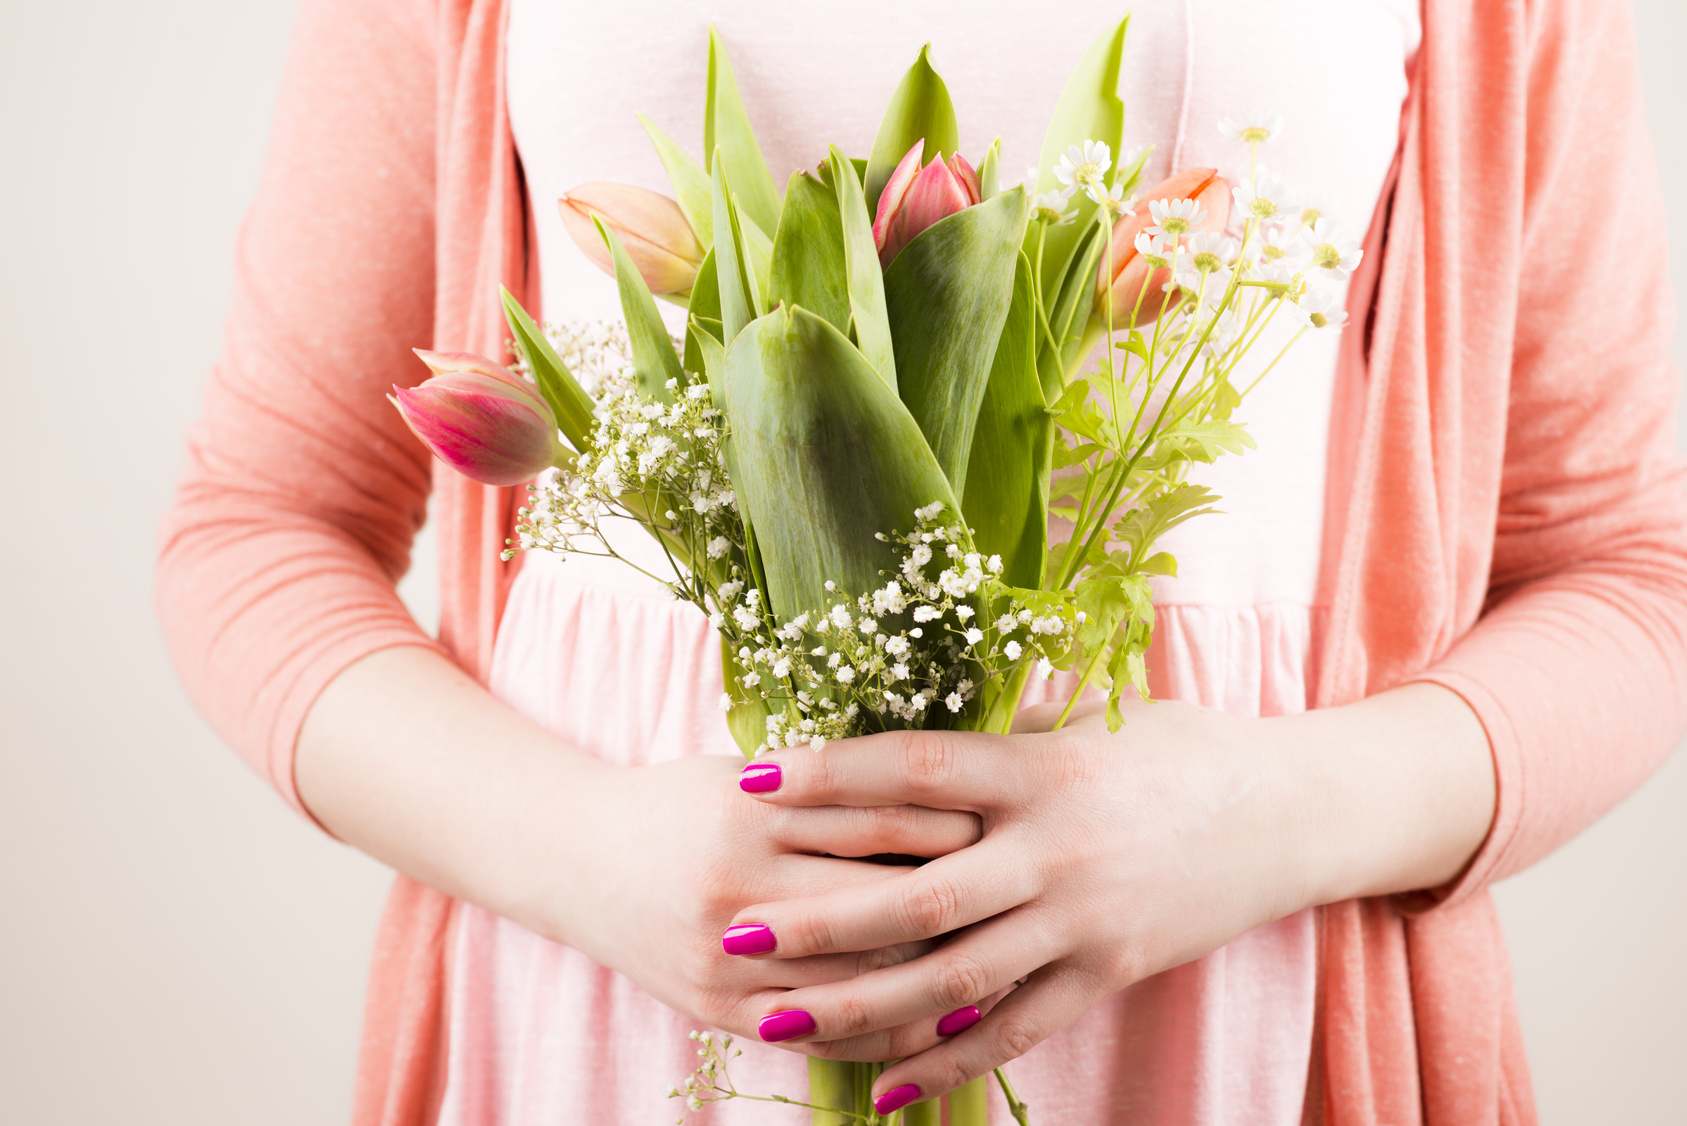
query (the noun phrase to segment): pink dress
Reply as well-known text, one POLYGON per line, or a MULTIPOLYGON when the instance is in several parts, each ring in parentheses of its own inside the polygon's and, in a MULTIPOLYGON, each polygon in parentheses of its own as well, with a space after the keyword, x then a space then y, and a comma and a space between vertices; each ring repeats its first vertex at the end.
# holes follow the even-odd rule
MULTIPOLYGON (((1320 203, 1358 233, 1368 221, 1396 145, 1400 108, 1418 35, 1416 6, 1406 0, 1273 4, 1251 0, 1189 0, 1138 9, 1125 53, 1126 146, 1156 142, 1147 181, 1202 163, 1236 179, 1246 173, 1245 151, 1225 144, 1213 124, 1264 99, 1289 120, 1283 139, 1267 150, 1273 172, 1318 190, 1320 203)), ((1226 515, 1193 521, 1166 537, 1182 576, 1162 583, 1151 677, 1156 695, 1255 716, 1303 711, 1316 681, 1317 589, 1335 340, 1307 338, 1252 396, 1241 414, 1261 447, 1196 475, 1225 497, 1226 515)), ((1310 912, 1249 931, 1219 951, 1117 993, 1009 1068, 1040 1123, 1289 1126, 1300 1122, 1312 1034, 1316 955, 1310 912)), ((875 1, 856 6, 847 26, 737 0, 713 11, 775 173, 810 163, 826 139, 865 152, 887 91, 927 36, 961 113, 963 152, 977 153, 999 129, 1009 170, 1032 162, 1063 76, 1083 44, 1115 14, 1087 2, 1037 12, 1037 37, 1005 34, 1028 19, 1023 6, 984 4, 953 26, 938 3, 875 1), (818 66, 816 52, 847 66, 818 66)), ((680 1114, 662 1092, 694 1067, 689 1019, 648 996, 628 979, 496 915, 464 904, 452 933, 447 1068, 440 1122, 459 1126, 538 1122, 656 1123, 680 1114)), ((718 652, 706 621, 631 571, 607 560, 529 557, 501 620, 491 677, 493 692, 544 727, 611 762, 635 766, 684 754, 738 754, 720 717, 718 652)), ((632 112, 641 110, 692 147, 700 118, 704 24, 681 0, 579 7, 550 0, 516 0, 511 14, 510 113, 538 219, 545 311, 553 319, 614 316, 614 288, 565 238, 550 201, 575 184, 602 178, 667 188, 632 112)), ((801 1095, 806 1083, 803 1056, 751 1043, 733 1071, 741 1090, 801 1095)), ((806 1123, 808 1112, 732 1102, 692 1117, 718 1123, 806 1123)))

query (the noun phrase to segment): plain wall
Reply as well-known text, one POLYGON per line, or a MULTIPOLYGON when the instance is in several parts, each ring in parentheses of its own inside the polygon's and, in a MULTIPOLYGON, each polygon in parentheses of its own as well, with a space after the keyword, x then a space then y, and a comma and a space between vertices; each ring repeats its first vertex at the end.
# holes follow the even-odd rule
MULTIPOLYGON (((0 352, 4 391, 0 478, 15 483, 0 499, 0 931, 0 1122, 44 1126, 332 1123, 347 1118, 366 961, 389 873, 304 825, 208 731, 179 693, 149 609, 154 527, 167 501, 229 297, 232 238, 255 186, 293 8, 291 0, 3 1, 0 21, 0 352)), ((1687 756, 1678 755, 1643 789, 1559 855, 1499 888, 1545 1123, 1687 1124, 1687 756)), ((1670 203, 1677 293, 1687 292, 1687 12, 1681 0, 1637 0, 1646 87, 1670 203)), ((425 561, 404 587, 425 617, 432 574, 425 561)))

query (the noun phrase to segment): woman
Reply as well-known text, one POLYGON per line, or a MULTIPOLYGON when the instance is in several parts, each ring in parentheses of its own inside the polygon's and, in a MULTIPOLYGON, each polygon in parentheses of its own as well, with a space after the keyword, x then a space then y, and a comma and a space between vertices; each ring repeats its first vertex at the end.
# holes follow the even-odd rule
MULTIPOLYGON (((185 681, 203 708, 300 811, 401 871, 377 944, 358 1094, 358 1123, 644 1119, 685 1067, 688 1017, 811 1053, 900 1061, 874 1095, 929 1098, 1006 1060, 1037 1111, 1075 1122, 1533 1122, 1534 1114, 1488 884, 1562 844, 1640 782, 1687 725, 1687 534, 1673 439, 1661 218, 1621 3, 1427 1, 1411 6, 1142 5, 1127 62, 1127 104, 1151 118, 1139 140, 1200 137, 1202 100, 1227 91, 1354 113, 1351 149, 1309 145, 1309 182, 1364 164, 1353 220, 1376 213, 1349 300, 1355 326, 1321 368, 1326 434, 1282 478, 1316 499, 1285 565, 1304 595, 1277 625, 1213 658, 1194 620, 1222 598, 1167 616, 1158 686, 1185 700, 1227 704, 1215 681, 1228 660, 1255 670, 1232 714, 1170 703, 1135 709, 1117 740, 1093 722, 968 742, 883 737, 781 756, 779 788, 746 796, 715 720, 707 630, 643 596, 538 560, 497 564, 513 498, 441 472, 435 485, 445 604, 439 644, 419 632, 391 591, 428 498, 427 461, 380 393, 425 374, 403 351, 416 343, 500 354, 499 282, 561 319, 600 299, 546 242, 550 199, 580 180, 615 176, 637 134, 620 102, 645 108, 676 133, 698 114, 700 23, 679 4, 580 11, 554 0, 305 4, 264 190, 243 238, 241 288, 161 560, 159 604, 185 681), (915 873, 825 858, 877 852, 941 857, 915 873), (761 954, 723 954, 720 933, 736 923, 777 944, 761 954), (1342 39, 1386 16, 1394 38, 1342 39)), ((894 71, 929 34, 966 114, 1007 129, 1047 111, 1036 81, 1058 82, 1082 38, 1116 13, 980 11, 950 28, 937 6, 855 8, 847 26, 733 8, 717 13, 751 103, 783 106, 764 142, 865 141, 849 107, 880 104, 894 71), (983 65, 1004 40, 1022 70, 983 65), (998 92, 962 90, 970 69, 998 92)), ((801 1058, 760 1047, 743 1059, 742 1089, 800 1094, 801 1058)), ((740 1102, 718 1120, 778 1121, 740 1102)))

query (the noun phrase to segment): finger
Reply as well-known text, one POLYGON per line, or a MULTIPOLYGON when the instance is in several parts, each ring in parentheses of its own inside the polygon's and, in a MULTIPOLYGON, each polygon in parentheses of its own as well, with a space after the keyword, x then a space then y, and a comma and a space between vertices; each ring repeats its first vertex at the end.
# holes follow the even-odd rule
POLYGON ((835 889, 818 896, 762 904, 746 908, 735 917, 733 926, 760 925, 773 933, 779 957, 794 957, 871 949, 899 943, 937 937, 1019 906, 1040 891, 1040 878, 1030 864, 1016 863, 1003 852, 1013 847, 999 835, 914 869, 900 869, 894 878, 835 889))
POLYGON ((947 731, 900 731, 830 742, 819 751, 788 749, 764 755, 745 767, 741 787, 761 801, 782 805, 809 806, 823 805, 876 806, 907 804, 940 809, 981 811, 1002 805, 1035 783, 1039 752, 1050 736, 1007 736, 947 731))
MULTIPOLYGON (((1021 910, 991 919, 956 936, 924 956, 898 961, 874 972, 797 989, 777 999, 781 1009, 799 1009, 812 1015, 815 1028, 807 1039, 839 1040, 906 1026, 936 1035, 946 1025, 954 1035, 968 1010, 1051 962, 1068 944, 1039 925, 1034 911, 1021 910)), ((920 1048, 905 1042, 893 1044, 904 1056, 920 1048)))
POLYGON ((769 831, 774 841, 790 850, 841 857, 857 857, 888 854, 935 858, 975 844, 982 837, 982 823, 974 813, 904 805, 867 807, 827 806, 777 810, 769 831))
POLYGON ((913 1101, 938 1097, 1019 1057, 1081 1016, 1099 995, 1087 975, 1071 969, 1051 967, 1037 973, 1029 984, 1010 993, 980 1022, 956 1036, 887 1068, 871 1088, 877 1111, 883 1114, 913 1101))
POLYGON ((936 1020, 920 1019, 904 1025, 839 1040, 811 1040, 793 1043, 793 1047, 820 1058, 877 1062, 889 1062, 907 1058, 924 1051, 967 1028, 989 1013, 1015 986, 1010 987, 980 1000, 976 1005, 963 1008, 936 1020))
POLYGON ((750 990, 780 989, 798 990, 841 982, 907 963, 932 952, 939 945, 934 940, 899 944, 874 950, 791 959, 760 958, 744 960, 743 973, 734 979, 734 987, 750 990))

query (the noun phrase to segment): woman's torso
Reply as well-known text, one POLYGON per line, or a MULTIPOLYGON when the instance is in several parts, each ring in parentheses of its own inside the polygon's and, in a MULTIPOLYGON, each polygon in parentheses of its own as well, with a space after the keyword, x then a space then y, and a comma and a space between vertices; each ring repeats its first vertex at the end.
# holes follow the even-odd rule
MULTIPOLYGON (((974 157, 1000 132, 1006 171, 1033 163, 1062 81, 1085 45, 1120 13, 1103 5, 974 5, 959 19, 953 6, 915 0, 854 4, 845 18, 736 0, 701 11, 681 0, 585 6, 551 0, 513 0, 509 70, 511 117, 536 213, 544 312, 553 320, 615 317, 614 286, 571 245, 555 213, 555 198, 578 183, 608 179, 668 190, 635 112, 642 112, 698 154, 707 20, 720 31, 775 178, 816 162, 827 141, 864 153, 890 89, 926 39, 958 107, 963 152, 974 157)), ((1355 231, 1367 224, 1396 145, 1398 116, 1418 29, 1411 0, 1310 0, 1300 3, 1191 0, 1137 6, 1124 54, 1125 148, 1155 142, 1146 181, 1197 163, 1241 175, 1246 154, 1218 136, 1217 119, 1261 105, 1284 113, 1288 128, 1264 154, 1273 171, 1312 190, 1355 231)), ((1166 537, 1182 575, 1162 582, 1151 681, 1157 694, 1251 715, 1302 711, 1312 682, 1320 611, 1316 601, 1335 338, 1304 339, 1240 412, 1260 447, 1195 474, 1223 496, 1226 515, 1191 521, 1166 537)), ((1260 927, 1213 954, 1113 995, 1011 1069, 1042 1122, 1289 1125, 1299 1121, 1312 1028, 1315 952, 1309 914, 1260 927)), ((462 908, 452 940, 448 1066, 441 1122, 480 1124, 560 1120, 642 1124, 679 1111, 659 1093, 694 1066, 686 1019, 581 955, 471 906, 462 908)), ((545 727, 610 761, 630 766, 695 753, 736 754, 718 710, 719 658, 703 618, 612 561, 528 558, 500 625, 492 689, 545 727)), ((799 1094, 806 1080, 801 1056, 751 1044, 734 1073, 743 1090, 799 1094)), ((802 1122, 803 1113, 738 1102, 705 1113, 715 1122, 802 1122)))

